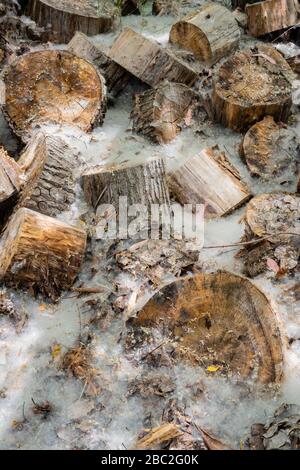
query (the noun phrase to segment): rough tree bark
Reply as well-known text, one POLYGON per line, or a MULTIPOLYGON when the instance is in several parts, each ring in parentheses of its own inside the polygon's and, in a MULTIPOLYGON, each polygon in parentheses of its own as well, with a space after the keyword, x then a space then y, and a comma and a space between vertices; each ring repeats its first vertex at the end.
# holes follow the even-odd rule
POLYGON ((232 13, 226 8, 219 4, 211 3, 203 6, 198 10, 188 15, 173 25, 170 34, 170 42, 190 51, 192 51, 197 59, 211 65, 215 63, 238 46, 240 35, 240 31, 236 20, 232 13))
POLYGON ((129 28, 125 28, 113 44, 108 54, 110 58, 138 78, 149 85, 154 87, 165 79, 171 82, 183 83, 189 86, 193 85, 196 81, 198 77, 197 73, 187 64, 181 61, 168 50, 163 48, 156 43, 146 38, 129 28))
POLYGON ((245 10, 248 17, 248 29, 250 34, 255 37, 263 36, 268 33, 286 28, 297 23, 297 14, 298 4, 297 0, 266 0, 252 4, 246 5, 245 10))
POLYGON ((133 120, 133 130, 141 133, 152 139, 152 140, 161 144, 171 142, 181 130, 181 126, 184 122, 188 123, 192 116, 193 106, 196 96, 190 88, 182 84, 172 83, 165 81, 157 87, 143 93, 135 95, 134 107, 131 116, 133 120))
POLYGON ((206 369, 213 366, 216 374, 229 375, 236 374, 244 379, 249 379, 262 383, 279 382, 282 376, 282 365, 283 359, 282 342, 277 317, 265 295, 253 284, 248 279, 226 272, 209 273, 189 276, 165 286, 152 297, 141 310, 137 312, 136 317, 131 319, 127 323, 129 334, 140 328, 146 328, 149 333, 159 330, 168 338, 168 344, 172 343, 172 360, 185 361, 194 365, 200 365, 206 369))
POLYGON ((10 157, 7 153, 4 148, 0 146, 0 224, 3 220, 3 217, 10 202, 15 199, 20 189, 22 183, 21 172, 19 167, 15 160, 10 157))
POLYGON ((255 48, 235 53, 220 68, 214 81, 212 97, 215 119, 225 126, 237 131, 247 130, 251 125, 260 120, 266 115, 272 115, 276 121, 287 121, 292 103, 291 97, 293 73, 290 67, 280 53, 270 46, 259 44, 255 48))
POLYGON ((35 292, 40 292, 55 300, 61 291, 71 287, 79 271, 84 256, 86 241, 86 233, 81 229, 70 226, 53 218, 43 215, 25 208, 21 208, 12 217, 5 231, 0 243, 0 279, 15 287, 24 286, 35 292))
POLYGON ((251 196, 246 185, 241 181, 239 173, 230 163, 224 153, 217 148, 204 149, 199 155, 190 158, 181 166, 175 171, 168 175, 168 182, 170 190, 181 204, 206 204, 206 215, 211 216, 222 216, 229 213, 242 204, 251 196))
POLYGON ((61 43, 65 43, 69 41, 77 30, 89 35, 95 35, 101 33, 107 32, 112 30, 114 25, 114 18, 111 11, 99 8, 93 0, 29 0, 29 4, 27 10, 27 15, 31 17, 38 25, 45 28, 48 32, 47 36, 49 40, 61 43))

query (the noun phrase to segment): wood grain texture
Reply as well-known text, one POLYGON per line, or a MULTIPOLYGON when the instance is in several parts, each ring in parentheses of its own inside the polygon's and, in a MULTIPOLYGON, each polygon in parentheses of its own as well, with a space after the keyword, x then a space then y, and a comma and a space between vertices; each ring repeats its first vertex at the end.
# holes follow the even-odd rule
POLYGON ((245 10, 248 17, 248 28, 249 32, 252 36, 257 37, 279 30, 289 27, 297 23, 297 16, 298 4, 297 0, 266 0, 252 4, 246 5, 245 10))

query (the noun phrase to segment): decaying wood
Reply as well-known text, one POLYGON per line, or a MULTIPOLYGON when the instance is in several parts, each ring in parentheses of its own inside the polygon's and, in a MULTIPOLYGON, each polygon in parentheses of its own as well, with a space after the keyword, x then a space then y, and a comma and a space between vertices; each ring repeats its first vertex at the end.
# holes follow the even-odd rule
POLYGON ((21 172, 19 167, 15 160, 8 155, 4 148, 0 146, 0 221, 2 216, 1 212, 7 201, 14 196, 16 196, 21 186, 22 181, 21 176, 21 172))
POLYGON ((61 291, 71 287, 79 271, 84 256, 86 241, 86 235, 83 230, 66 224, 58 220, 38 213, 26 208, 21 208, 11 218, 0 242, 0 279, 15 287, 22 286, 30 288, 33 292, 40 292, 54 299, 58 296, 61 291))
POLYGON ((257 123, 250 128, 243 139, 242 146, 242 153, 246 160, 248 167, 252 174, 260 176, 269 179, 274 175, 278 175, 286 169, 292 170, 293 166, 296 171, 296 165, 299 158, 299 144, 297 136, 286 127, 276 124, 272 116, 266 116, 263 120, 257 123))
POLYGON ((27 11, 27 15, 31 17, 38 25, 49 30, 50 24, 50 30, 48 34, 48 40, 63 43, 68 42, 72 37, 76 31, 81 31, 89 35, 94 35, 112 30, 114 23, 114 18, 111 10, 106 6, 104 1, 96 2, 92 0, 29 0, 27 11))
POLYGON ((272 115, 276 121, 287 121, 292 103, 291 97, 293 73, 290 67, 280 53, 273 48, 259 43, 254 48, 235 53, 220 68, 214 81, 213 92, 213 103, 215 119, 225 126, 237 131, 247 130, 251 125, 260 120, 266 115, 272 115))
POLYGON ((171 142, 181 130, 181 128, 184 123, 188 124, 191 119, 193 111, 193 107, 196 97, 192 90, 183 84, 172 83, 164 81, 157 87, 135 96, 134 108, 131 116, 133 120, 133 130, 144 135, 161 144, 171 142))
POLYGON ((181 204, 206 204, 206 214, 209 216, 222 216, 229 213, 249 199, 251 195, 247 187, 241 180, 239 173, 230 163, 225 154, 216 147, 204 150, 198 155, 187 159, 185 163, 176 170, 168 175, 168 182, 170 190, 181 204))
POLYGON ((240 37, 240 31, 237 23, 232 13, 225 7, 217 3, 210 3, 203 6, 198 10, 188 15, 173 25, 170 34, 170 42, 178 45, 183 48, 193 52, 197 59, 208 64, 213 64, 237 47, 240 37))
POLYGON ((216 374, 241 377, 262 383, 277 382, 281 379, 283 358, 281 337, 277 318, 266 296, 248 279, 226 272, 217 272, 188 276, 166 286, 156 293, 136 315, 127 322, 129 331, 142 327, 152 338, 163 333, 172 345, 172 359, 200 365, 209 371, 211 367, 216 374))
POLYGON ((108 51, 101 45, 95 46, 86 35, 80 32, 77 32, 68 45, 68 50, 75 55, 91 62, 98 67, 102 75, 105 79, 105 83, 109 92, 116 97, 127 85, 131 76, 131 74, 108 57, 108 51))
POLYGON ((145 0, 123 0, 122 3, 121 12, 122 16, 133 14, 137 15, 140 14, 140 7, 144 2, 145 4, 145 0))
POLYGON ((166 181, 165 170, 165 164, 163 159, 157 158, 145 163, 141 165, 124 167, 116 167, 105 169, 92 169, 82 175, 82 185, 87 202, 95 208, 100 204, 114 204, 117 211, 119 205, 119 198, 126 196, 128 206, 135 204, 142 204, 146 206, 153 204, 165 204, 169 207, 169 194, 166 181))
POLYGON ((257 37, 279 30, 289 27, 297 23, 297 16, 298 2, 295 0, 266 0, 252 4, 246 5, 245 10, 248 17, 248 28, 249 32, 252 36, 257 37))
POLYGON ((108 54, 110 58, 142 81, 151 86, 155 86, 165 79, 171 82, 183 83, 189 86, 194 84, 198 78, 197 74, 188 64, 181 61, 167 49, 163 48, 156 43, 129 28, 125 28, 113 44, 108 54))
POLYGON ((16 133, 26 140, 34 129, 44 124, 51 123, 74 125, 85 131, 91 130, 94 124, 102 122, 105 106, 105 88, 103 79, 92 64, 66 51, 50 50, 34 52, 24 55, 6 69, 4 79, 6 90, 6 97, 5 110, 9 120, 16 133))
POLYGON ((181 435, 182 433, 180 430, 179 426, 172 423, 165 423, 153 429, 142 438, 137 441, 134 448, 138 450, 149 449, 153 446, 155 446, 164 442, 170 441, 181 435))

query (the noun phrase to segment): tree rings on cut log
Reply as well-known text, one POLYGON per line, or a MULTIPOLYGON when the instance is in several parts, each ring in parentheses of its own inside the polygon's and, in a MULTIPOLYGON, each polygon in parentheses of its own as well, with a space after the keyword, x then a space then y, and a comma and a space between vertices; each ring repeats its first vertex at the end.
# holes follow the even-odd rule
POLYGON ((257 123, 250 128, 243 139, 242 146, 242 153, 245 158, 248 167, 252 174, 268 179, 283 172, 285 169, 291 171, 293 166, 296 171, 296 166, 299 159, 299 143, 295 134, 289 130, 286 126, 282 126, 274 122, 273 116, 266 116, 263 120, 257 123))
POLYGON ((237 47, 240 37, 240 31, 236 20, 232 13, 222 5, 214 3, 204 5, 198 10, 188 15, 173 25, 170 34, 170 42, 190 51, 192 51, 197 59, 208 64, 213 64, 237 47))
POLYGON ((241 205, 250 198, 251 195, 246 185, 242 182, 239 174, 235 167, 233 167, 224 153, 219 150, 217 146, 202 151, 199 155, 187 159, 185 163, 176 170, 168 175, 168 184, 171 191, 177 200, 182 204, 206 204, 206 215, 211 217, 226 215, 241 205))
POLYGON ((184 123, 188 124, 192 117, 193 111, 193 106, 196 96, 190 88, 182 84, 172 83, 165 81, 157 87, 143 93, 135 95, 134 107, 131 116, 133 120, 133 130, 144 135, 161 144, 171 142, 181 130, 181 128, 184 123))
POLYGON ((178 362, 182 360, 195 365, 199 365, 208 371, 212 369, 215 373, 229 376, 235 376, 263 383, 279 382, 281 378, 283 357, 281 336, 275 313, 272 309, 267 297, 253 284, 248 279, 226 272, 216 272, 185 277, 164 287, 150 299, 134 318, 128 320, 128 338, 136 333, 142 328, 145 334, 149 334, 149 342, 154 341, 149 347, 155 347, 156 337, 165 337, 167 342, 175 349, 171 356, 178 362))
POLYGON ((68 42, 72 37, 76 31, 81 31, 88 35, 95 35, 106 32, 111 31, 114 25, 114 19, 111 7, 107 6, 107 2, 100 0, 29 0, 29 4, 27 9, 27 13, 40 27, 44 27, 48 33, 48 40, 63 43, 68 42))
POLYGON ((266 115, 272 115, 276 121, 286 121, 289 115, 292 102, 291 96, 292 90, 291 82, 294 76, 290 67, 280 53, 273 48, 265 45, 260 44, 253 48, 235 53, 221 66, 214 82, 213 97, 213 103, 215 119, 225 126, 237 131, 247 130, 251 125, 260 120, 266 115))
POLYGON ((9 120, 16 133, 26 140, 35 128, 48 123, 64 124, 77 126, 84 131, 90 131, 95 124, 102 122, 105 104, 105 88, 103 79, 92 64, 66 51, 50 50, 31 52, 23 56, 10 66, 6 71, 4 78, 6 89, 6 99, 5 110, 9 120))
POLYGON ((56 300, 61 291, 71 287, 79 271, 84 255, 86 243, 86 233, 81 229, 66 224, 56 219, 38 213, 22 207, 14 214, 9 223, 0 242, 0 279, 15 287, 22 286, 28 287, 34 292, 40 292, 56 300))
POLYGON ((252 36, 257 37, 292 26, 297 23, 297 18, 298 4, 297 0, 265 0, 252 4, 246 5, 245 10, 248 17, 248 28, 249 32, 252 36))

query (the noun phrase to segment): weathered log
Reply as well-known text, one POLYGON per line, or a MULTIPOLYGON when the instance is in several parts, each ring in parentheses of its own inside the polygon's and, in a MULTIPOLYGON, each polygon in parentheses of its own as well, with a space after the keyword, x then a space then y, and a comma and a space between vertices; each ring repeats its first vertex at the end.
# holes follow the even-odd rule
POLYGON ((167 15, 171 15, 178 16, 181 4, 181 3, 176 0, 154 0, 152 6, 152 14, 158 16, 167 15))
POLYGON ((181 127, 184 122, 188 123, 192 116, 193 110, 193 105, 197 97, 190 88, 182 84, 172 83, 165 81, 155 88, 135 96, 135 101, 133 110, 131 116, 133 120, 133 130, 141 133, 161 144, 171 142, 181 130, 181 127))
POLYGON ((216 3, 204 4, 199 10, 188 15, 173 25, 170 34, 170 42, 190 51, 192 51, 197 59, 211 65, 215 63, 238 46, 240 35, 240 31, 237 23, 233 15, 228 9, 221 5, 216 3))
POLYGON ((5 110, 9 120, 16 133, 26 140, 35 128, 50 122, 77 126, 85 131, 91 130, 94 125, 102 122, 105 106, 105 91, 104 80, 92 64, 66 51, 50 50, 44 50, 30 53, 23 56, 7 68, 4 78, 6 89, 6 97, 5 110))
POLYGON ((119 198, 126 196, 128 206, 135 204, 142 204, 147 207, 152 204, 164 204, 169 205, 169 195, 165 173, 165 164, 163 159, 157 158, 140 165, 124 167, 117 167, 106 169, 92 169, 82 175, 82 185, 87 202, 91 204, 96 209, 99 204, 113 204, 117 210, 119 206, 119 198))
POLYGON ((105 83, 109 92, 114 96, 116 96, 125 88, 129 81, 131 74, 108 57, 108 51, 99 45, 95 46, 86 35, 80 32, 77 32, 68 45, 68 50, 75 55, 91 62, 98 67, 102 75, 105 79, 105 83))
POLYGON ((3 211, 5 211, 10 201, 14 200, 18 193, 20 189, 22 181, 21 178, 21 173, 20 169, 14 159, 9 156, 3 147, 0 146, 0 223, 3 222, 3 211))
POLYGON ((199 155, 190 158, 176 170, 168 175, 168 183, 170 190, 178 201, 182 204, 206 204, 206 216, 222 216, 227 214, 244 203, 251 195, 246 185, 242 182, 238 171, 231 165, 224 152, 221 152, 217 147, 203 150, 199 155))
POLYGON ((249 32, 252 36, 257 37, 279 30, 289 27, 297 23, 297 16, 298 2, 295 0, 266 0, 252 4, 246 5, 245 10, 248 17, 248 28, 249 32))
POLYGON ((287 121, 292 103, 291 95, 292 89, 291 82, 294 75, 290 67, 280 53, 270 46, 259 44, 254 48, 235 53, 220 68, 213 85, 213 103, 215 119, 225 126, 237 131, 247 130, 251 125, 260 120, 266 115, 272 115, 276 121, 287 121))
POLYGON ((171 82, 183 83, 189 86, 193 85, 196 81, 198 77, 197 73, 186 63, 180 60, 167 49, 163 48, 156 43, 148 39, 129 28, 125 28, 113 44, 108 54, 110 58, 142 81, 153 87, 157 85, 165 79, 171 82))
POLYGON ((150 299, 142 309, 137 312, 135 317, 127 320, 128 334, 136 333, 141 327, 153 350, 155 343, 155 337, 166 337, 168 344, 172 346, 172 359, 183 360, 194 365, 200 365, 208 371, 212 370, 216 374, 241 377, 262 383, 279 382, 281 378, 283 357, 281 336, 276 316, 266 295, 247 279, 228 272, 200 274, 183 278, 164 287, 150 299))
POLYGON ((89 0, 56 0, 29 0, 27 11, 27 15, 31 17, 40 27, 44 27, 48 30, 50 24, 50 30, 48 34, 48 40, 61 43, 65 43, 69 41, 76 31, 81 31, 88 35, 95 35, 101 33, 107 32, 112 30, 114 26, 114 17, 111 9, 104 4, 108 2, 89 0))
POLYGON ((79 271, 84 256, 86 241, 86 233, 81 229, 70 226, 53 218, 43 215, 25 208, 21 208, 14 214, 9 223, 0 242, 0 279, 15 287, 22 286, 27 287, 36 292, 40 292, 56 300, 60 292, 71 287, 79 271))
POLYGON ((296 135, 287 128, 277 124, 271 116, 266 116, 263 120, 257 123, 250 128, 243 139, 242 146, 242 154, 245 158, 248 167, 252 174, 260 176, 266 179, 270 179, 274 175, 278 175, 288 168, 291 170, 293 166, 296 167, 299 150, 299 143, 296 135))

